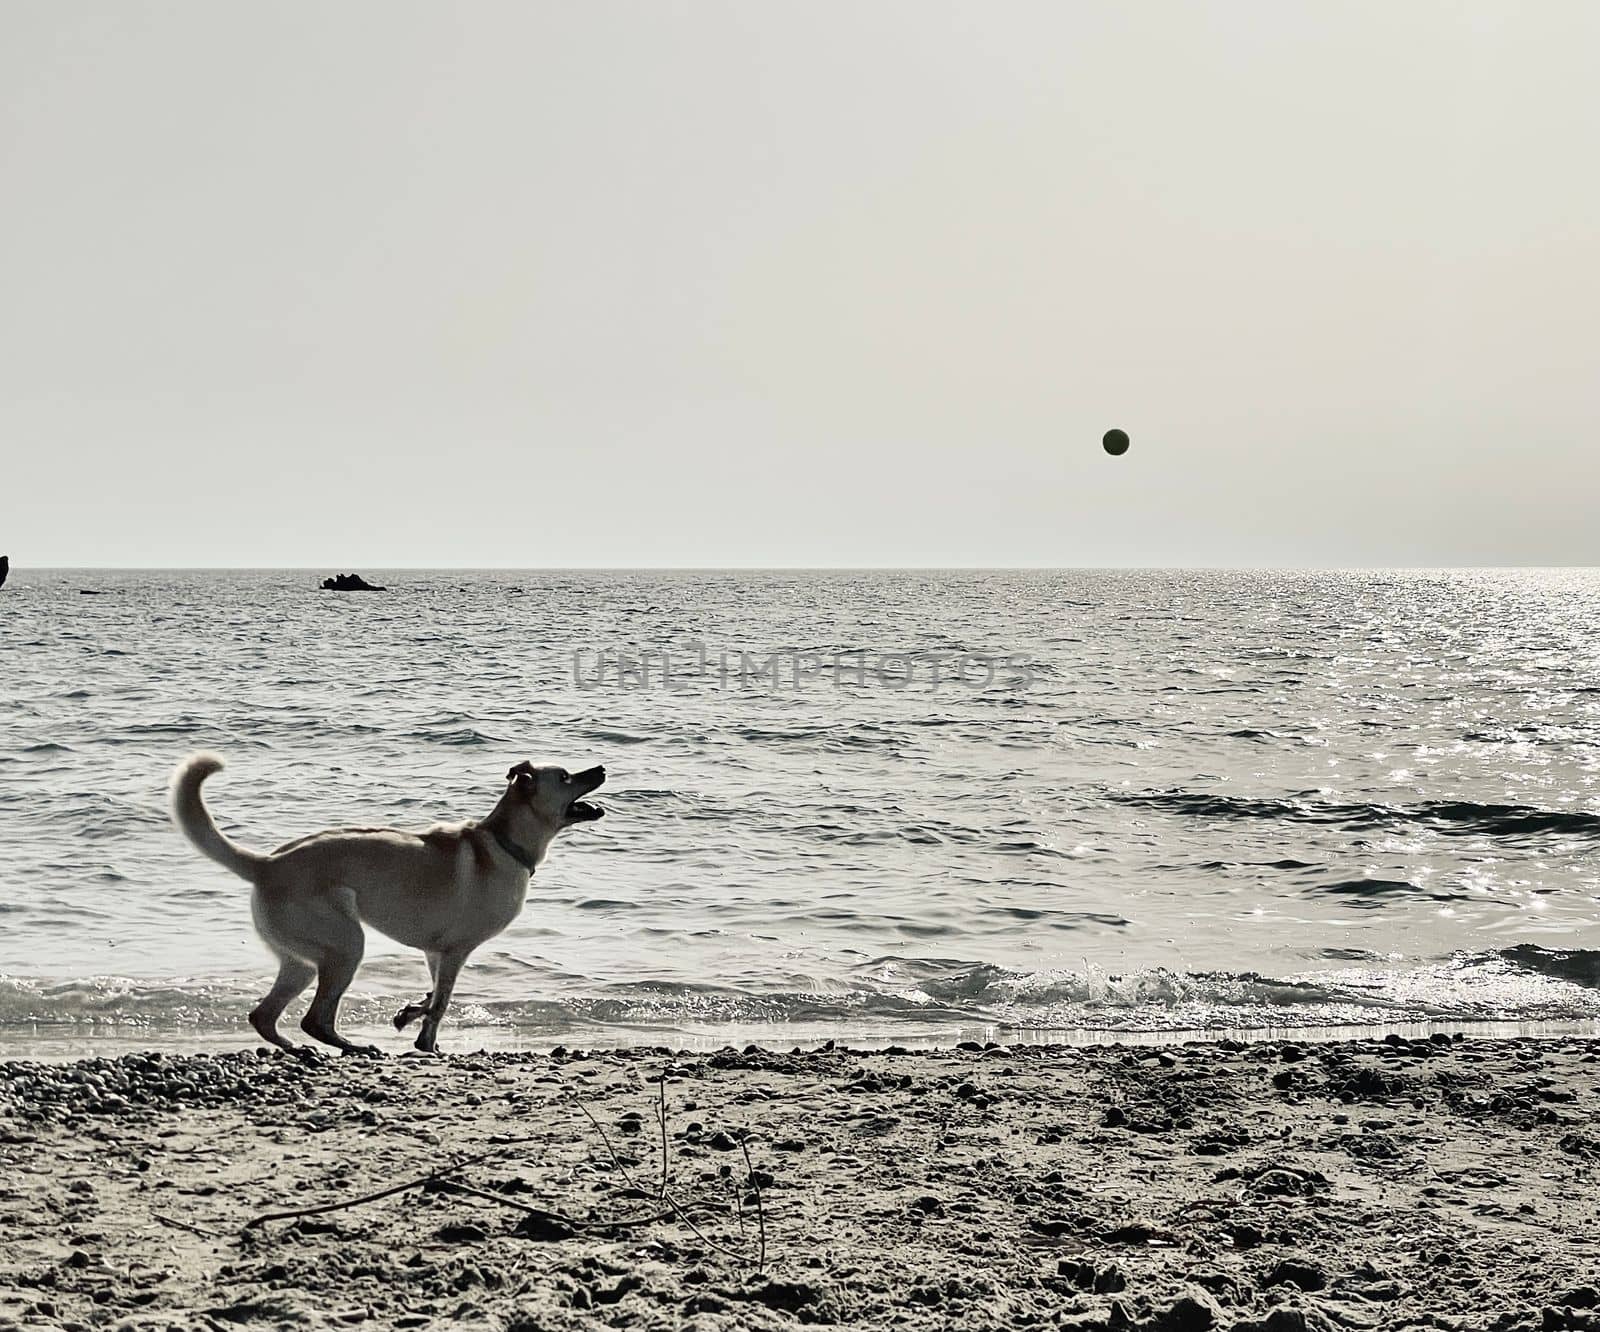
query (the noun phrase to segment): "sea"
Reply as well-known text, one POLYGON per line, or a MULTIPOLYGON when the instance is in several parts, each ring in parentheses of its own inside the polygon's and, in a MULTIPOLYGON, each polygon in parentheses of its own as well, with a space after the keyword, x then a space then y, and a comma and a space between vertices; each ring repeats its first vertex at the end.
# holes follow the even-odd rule
MULTIPOLYGON (((470 960, 440 1040, 445 1049, 859 1042, 1163 1041, 1232 1035, 1390 1030, 1596 1031, 1600 1007, 1600 570, 1376 570, 360 571, 385 592, 321 591, 322 570, 45 570, 17 567, 0 593, 0 1052, 51 1058, 126 1047, 227 1048, 256 1043, 244 1019, 275 969, 251 927, 247 885, 197 854, 169 823, 165 788, 178 761, 201 748, 227 760, 205 796, 229 836, 262 850, 327 826, 423 827, 487 814, 518 760, 608 768, 603 820, 565 831, 534 878, 522 916, 470 960)), ((388 1016, 428 989, 422 957, 375 934, 343 1010, 346 1029, 403 1051, 388 1016)))

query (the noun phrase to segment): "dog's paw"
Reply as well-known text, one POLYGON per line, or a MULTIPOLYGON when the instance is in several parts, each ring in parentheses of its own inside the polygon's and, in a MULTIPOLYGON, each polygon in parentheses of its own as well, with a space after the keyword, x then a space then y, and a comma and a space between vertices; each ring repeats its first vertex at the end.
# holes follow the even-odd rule
POLYGON ((433 999, 433 992, 431 991, 418 1003, 409 1003, 402 1007, 395 1015, 393 1021, 397 1031, 402 1030, 412 1022, 427 1015, 433 999))
POLYGON ((354 1056, 370 1058, 384 1058, 384 1051, 373 1045, 348 1045, 342 1049, 342 1056, 354 1056))

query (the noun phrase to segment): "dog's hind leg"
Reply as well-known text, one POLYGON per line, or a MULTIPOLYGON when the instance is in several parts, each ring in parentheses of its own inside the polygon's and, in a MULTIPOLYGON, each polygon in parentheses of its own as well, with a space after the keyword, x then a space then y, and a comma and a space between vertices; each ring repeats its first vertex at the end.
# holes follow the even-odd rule
POLYGON ((333 920, 325 918, 322 923, 326 928, 317 965, 317 987, 313 1000, 301 1022, 301 1028, 315 1039, 349 1053, 381 1055, 377 1047, 356 1045, 337 1033, 335 1026, 338 1006, 361 962, 364 950, 364 937, 360 923, 351 917, 331 913, 333 920))
MULTIPOLYGON (((403 1031, 406 1026, 426 1014, 433 1001, 433 992, 431 989, 420 1004, 408 1004, 395 1014, 393 1021, 397 1031, 403 1031)), ((430 976, 436 983, 439 961, 439 953, 430 951, 426 955, 430 976)))
POLYGON ((420 1051, 431 1052, 436 1049, 437 1031, 450 1000, 458 975, 471 950, 445 952, 440 954, 434 978, 434 986, 415 1046, 420 1051))
POLYGON ((311 965, 296 958, 284 956, 280 958, 280 967, 276 980, 268 993, 249 1015, 249 1021, 261 1038, 277 1047, 298 1054, 301 1050, 277 1031, 277 1023, 286 1007, 309 985, 316 975, 316 969, 311 965))

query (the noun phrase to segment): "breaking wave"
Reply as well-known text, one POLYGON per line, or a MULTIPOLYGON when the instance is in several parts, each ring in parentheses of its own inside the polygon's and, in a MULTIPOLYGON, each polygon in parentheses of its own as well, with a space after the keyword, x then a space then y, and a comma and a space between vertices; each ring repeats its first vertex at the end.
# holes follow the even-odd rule
POLYGON ((1480 803, 1471 801, 1429 801, 1408 805, 1377 803, 1341 803, 1318 800, 1312 792, 1290 798, 1264 799, 1176 790, 1138 793, 1110 792, 1110 800, 1179 816, 1223 821, 1258 820, 1337 826, 1352 829, 1419 827, 1448 836, 1478 835, 1521 838, 1543 835, 1600 838, 1600 813, 1576 810, 1560 811, 1515 804, 1480 803))
MULTIPOLYGON (((614 982, 543 997, 458 1002, 448 1023, 466 1039, 595 1040, 621 1032, 631 1039, 719 1036, 759 1026, 778 1038, 806 1039, 840 1029, 892 1038, 906 1031, 952 1040, 977 1028, 1005 1032, 1197 1033, 1425 1022, 1578 1022, 1600 1020, 1600 953, 1520 946, 1396 972, 1349 950, 1329 950, 1346 965, 1282 979, 1253 973, 1185 973, 1157 969, 1121 974, 1066 970, 1014 971, 990 965, 879 959, 863 964, 855 984, 829 990, 750 992, 724 985, 614 982)), ((0 1035, 213 1039, 255 1041, 244 1022, 267 978, 223 977, 160 981, 105 976, 62 984, 0 976, 0 1035)), ((396 1008, 419 997, 407 989, 366 987, 358 981, 343 1004, 342 1019, 351 1029, 385 1030, 396 1008)))

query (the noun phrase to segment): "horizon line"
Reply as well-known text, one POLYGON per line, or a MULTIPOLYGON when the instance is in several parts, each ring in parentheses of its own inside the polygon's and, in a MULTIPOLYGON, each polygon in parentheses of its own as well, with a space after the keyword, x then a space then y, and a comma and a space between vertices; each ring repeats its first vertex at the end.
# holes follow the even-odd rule
MULTIPOLYGON (((1169 570, 1202 571, 1276 571, 1407 570, 1600 570, 1600 564, 1526 564, 1513 562, 1416 564, 1315 562, 1303 564, 1264 563, 1006 564, 824 564, 572 565, 372 564, 340 567, 337 572, 413 573, 418 572, 545 573, 632 573, 895 572, 995 572, 1169 570)), ((82 564, 20 565, 11 564, 10 576, 27 573, 126 572, 277 572, 327 575, 330 565, 215 564, 197 565, 143 564, 82 564)))

